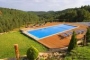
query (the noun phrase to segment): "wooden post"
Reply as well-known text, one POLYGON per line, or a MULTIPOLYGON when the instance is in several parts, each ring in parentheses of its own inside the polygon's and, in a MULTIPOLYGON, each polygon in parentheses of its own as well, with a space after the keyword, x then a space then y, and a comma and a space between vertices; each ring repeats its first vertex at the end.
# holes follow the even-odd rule
POLYGON ((15 51, 16 57, 17 60, 19 60, 19 53, 18 44, 14 44, 15 51))

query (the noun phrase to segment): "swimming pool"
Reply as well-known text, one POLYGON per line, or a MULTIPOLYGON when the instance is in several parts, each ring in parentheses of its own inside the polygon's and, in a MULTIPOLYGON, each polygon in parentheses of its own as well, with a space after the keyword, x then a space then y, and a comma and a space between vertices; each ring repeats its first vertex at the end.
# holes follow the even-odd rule
POLYGON ((73 29, 77 27, 78 26, 74 26, 66 24, 60 24, 58 25, 57 25, 46 27, 33 30, 30 30, 26 32, 26 34, 33 38, 37 40, 48 37, 53 35, 67 31, 73 29))

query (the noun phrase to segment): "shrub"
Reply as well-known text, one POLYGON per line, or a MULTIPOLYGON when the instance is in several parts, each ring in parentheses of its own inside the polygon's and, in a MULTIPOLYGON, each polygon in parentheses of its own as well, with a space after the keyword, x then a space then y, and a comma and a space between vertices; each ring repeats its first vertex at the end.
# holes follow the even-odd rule
POLYGON ((35 47, 31 46, 27 51, 27 58, 30 60, 34 60, 38 57, 38 53, 39 53, 37 49, 35 47))
POLYGON ((65 57, 64 60, 72 60, 72 58, 70 57, 65 57))

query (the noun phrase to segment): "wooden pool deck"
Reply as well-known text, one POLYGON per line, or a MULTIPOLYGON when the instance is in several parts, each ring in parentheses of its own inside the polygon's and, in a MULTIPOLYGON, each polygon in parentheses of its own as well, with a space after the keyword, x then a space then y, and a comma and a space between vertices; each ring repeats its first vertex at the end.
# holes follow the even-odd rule
MULTIPOLYGON (((67 47, 70 41, 71 37, 71 35, 63 38, 63 39, 58 35, 63 34, 61 33, 59 34, 58 34, 45 38, 38 40, 37 41, 45 46, 49 48, 60 48, 67 47)), ((85 30, 86 31, 87 26, 82 24, 70 23, 65 23, 68 24, 77 26, 79 27, 66 32, 63 32, 65 33, 76 30, 85 30)), ((51 23, 47 23, 43 26, 30 28, 25 29, 23 30, 35 29, 49 26, 60 24, 66 24, 64 23, 58 22, 55 22, 51 23)), ((77 34, 77 39, 79 39, 83 38, 84 34, 85 36, 85 31, 83 34, 77 34)))

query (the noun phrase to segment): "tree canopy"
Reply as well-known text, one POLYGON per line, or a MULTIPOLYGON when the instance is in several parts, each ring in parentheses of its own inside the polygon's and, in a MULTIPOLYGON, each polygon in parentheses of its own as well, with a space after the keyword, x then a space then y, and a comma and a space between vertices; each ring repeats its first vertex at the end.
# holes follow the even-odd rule
POLYGON ((62 21, 67 22, 84 22, 82 21, 87 22, 85 21, 89 22, 90 20, 90 6, 88 5, 86 6, 82 6, 79 8, 70 8, 60 11, 46 11, 48 12, 42 11, 23 11, 14 9, 4 8, 0 7, 0 33, 5 32, 11 31, 12 30, 16 28, 19 28, 23 26, 28 26, 26 25, 31 24, 35 23, 33 24, 37 23, 50 22, 54 22, 52 21, 56 22, 54 21, 60 22, 64 22, 62 21))
POLYGON ((86 22, 90 21, 90 6, 88 5, 86 6, 82 6, 79 8, 70 8, 60 11, 54 11, 42 12, 43 11, 33 12, 35 13, 42 19, 49 21, 55 21, 64 22, 62 21, 69 22, 79 22, 88 21, 86 22))
POLYGON ((2 32, 6 32, 12 30, 16 28, 20 28, 21 26, 26 25, 32 23, 36 23, 39 19, 39 18, 35 13, 29 12, 29 13, 24 11, 13 9, 4 8, 0 8, 0 34, 2 32))

